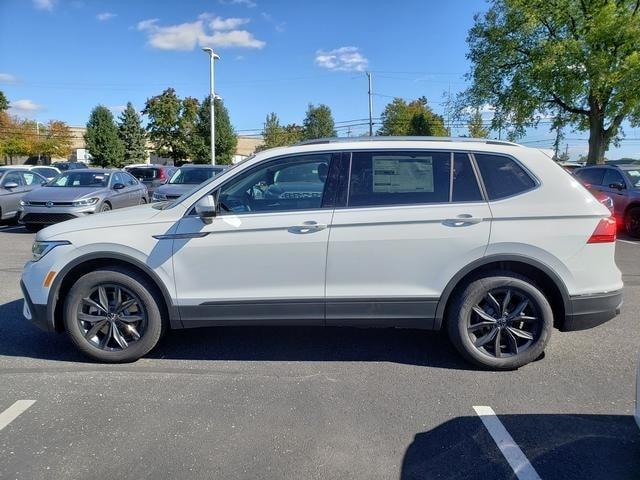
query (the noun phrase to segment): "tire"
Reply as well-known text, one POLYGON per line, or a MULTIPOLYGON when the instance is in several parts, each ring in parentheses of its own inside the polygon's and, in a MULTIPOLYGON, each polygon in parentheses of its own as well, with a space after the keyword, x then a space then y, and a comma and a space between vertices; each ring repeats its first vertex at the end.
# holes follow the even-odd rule
POLYGON ((632 207, 626 212, 624 220, 625 228, 628 234, 633 237, 640 238, 640 207, 632 207))
POLYGON ((140 205, 144 205, 148 203, 147 202, 146 198, 142 197, 141 196, 140 205))
POLYGON ((35 233, 39 231, 45 226, 37 224, 32 224, 26 223, 28 224, 24 224, 25 228, 30 232, 35 233))
POLYGON ((494 370, 508 370, 515 369, 536 360, 543 352, 549 340, 553 326, 553 313, 549 302, 537 286, 529 278, 510 272, 494 271, 471 281, 454 296, 447 315, 447 327, 450 340, 465 359, 481 367, 494 370), (516 312, 523 305, 521 316, 516 312), (506 299, 507 307, 503 308, 506 299), (496 338, 499 344, 496 349, 496 338))
POLYGON ((145 355, 155 347, 165 328, 166 322, 154 297, 158 296, 156 286, 145 277, 133 270, 124 267, 114 266, 99 269, 86 274, 79 278, 68 293, 64 306, 64 326, 71 341, 82 353, 98 361, 112 363, 132 362, 145 355), (118 308, 117 288, 120 290, 120 308, 118 308), (86 322, 79 318, 81 313, 83 319, 90 319, 86 322), (130 305, 122 310, 125 303, 130 305), (89 337, 93 331, 94 335, 89 337))
POLYGON ((111 210, 112 209, 110 205, 108 203, 104 203, 101 207, 100 212, 106 212, 111 210))

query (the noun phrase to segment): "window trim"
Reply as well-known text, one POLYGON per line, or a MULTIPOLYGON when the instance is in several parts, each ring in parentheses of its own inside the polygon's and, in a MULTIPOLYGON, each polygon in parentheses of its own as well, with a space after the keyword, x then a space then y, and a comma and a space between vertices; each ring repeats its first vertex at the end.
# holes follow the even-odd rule
POLYGON ((494 203, 509 199, 537 190, 543 184, 534 173, 515 157, 509 154, 490 152, 479 151, 469 152, 473 156, 473 160, 478 169, 478 175, 481 180, 484 191, 487 204, 488 203, 494 203), (477 165, 476 153, 482 155, 488 155, 504 157, 514 161, 517 165, 521 167, 534 183, 534 186, 528 189, 520 191, 514 194, 496 199, 490 199, 478 164, 477 165))
MULTIPOLYGON (((238 176, 269 164, 274 163, 285 158, 302 157, 306 157, 314 155, 319 155, 328 154, 330 157, 329 171, 331 169, 333 161, 333 156, 349 152, 346 150, 329 150, 325 151, 318 151, 303 153, 285 154, 267 158, 253 165, 238 172, 201 196, 188 206, 182 218, 197 216, 195 212, 195 205, 203 198, 208 195, 215 195, 217 204, 218 193, 225 185, 234 180, 238 176)), ((287 214, 299 212, 331 211, 335 207, 321 207, 311 209, 289 210, 251 212, 237 212, 235 213, 227 212, 226 215, 239 215, 245 216, 250 215, 268 215, 284 213, 287 214)), ((220 216, 224 216, 226 214, 222 212, 220 216)))

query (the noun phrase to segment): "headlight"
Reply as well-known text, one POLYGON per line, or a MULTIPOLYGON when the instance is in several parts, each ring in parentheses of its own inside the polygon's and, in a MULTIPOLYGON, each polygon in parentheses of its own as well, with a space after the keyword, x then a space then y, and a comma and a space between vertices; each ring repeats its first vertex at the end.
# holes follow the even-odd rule
POLYGON ((32 246, 32 257, 33 261, 38 261, 50 251, 54 248, 61 245, 68 245, 71 243, 68 241, 35 241, 32 246))
POLYGON ((94 205, 99 202, 99 198, 95 197, 93 198, 85 199, 74 201, 72 205, 75 207, 90 206, 94 205))
POLYGON ((155 201, 162 201, 166 200, 166 195, 165 195, 161 193, 154 192, 152 196, 152 200, 155 201))

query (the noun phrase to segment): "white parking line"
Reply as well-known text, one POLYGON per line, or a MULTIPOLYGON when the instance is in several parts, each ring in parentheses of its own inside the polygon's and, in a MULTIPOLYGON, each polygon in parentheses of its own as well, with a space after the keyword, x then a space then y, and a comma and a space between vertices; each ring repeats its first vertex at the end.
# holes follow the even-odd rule
POLYGON ((15 226, 11 227, 8 227, 0 228, 0 232, 4 232, 20 230, 24 228, 23 226, 15 226))
POLYGON ((481 420, 503 455, 513 470, 519 480, 541 480, 538 474, 496 415, 490 406, 473 406, 474 410, 481 420))
POLYGON ((0 431, 10 424, 14 420, 31 406, 35 403, 35 400, 18 400, 6 410, 0 414, 0 431))

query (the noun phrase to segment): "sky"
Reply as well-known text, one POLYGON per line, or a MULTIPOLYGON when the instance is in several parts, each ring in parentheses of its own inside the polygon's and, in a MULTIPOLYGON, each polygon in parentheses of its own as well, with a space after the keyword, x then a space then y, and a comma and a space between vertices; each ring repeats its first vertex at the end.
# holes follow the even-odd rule
MULTIPOLYGON (((488 8, 485 0, 396 0, 392 2, 367 0, 178 0, 0 0, 0 88, 10 100, 12 113, 44 122, 56 118, 74 126, 85 125, 92 108, 101 103, 118 115, 129 100, 141 111, 147 98, 157 95, 170 86, 180 95, 204 99, 209 92, 209 59, 200 48, 211 45, 221 57, 215 64, 216 94, 222 97, 238 134, 259 135, 268 112, 277 112, 282 124, 302 122, 308 104, 324 103, 332 109, 339 135, 359 135, 367 131, 368 103, 366 70, 373 73, 373 116, 377 118, 393 96, 410 100, 424 95, 437 113, 445 114, 445 100, 465 88, 468 69, 466 36, 475 14, 488 8)), ((626 140, 608 152, 609 159, 630 156, 640 158, 640 130, 625 126, 626 140)), ((547 124, 542 124, 519 142, 548 149, 554 140, 547 124)), ((574 159, 588 150, 585 133, 566 131, 568 150, 574 159)), ((466 128, 452 128, 452 135, 466 134, 466 128)), ((482 114, 488 122, 492 112, 482 114)))

